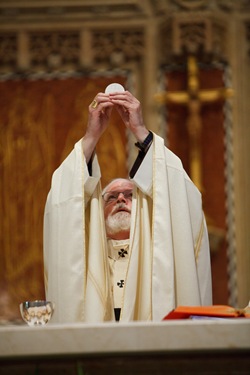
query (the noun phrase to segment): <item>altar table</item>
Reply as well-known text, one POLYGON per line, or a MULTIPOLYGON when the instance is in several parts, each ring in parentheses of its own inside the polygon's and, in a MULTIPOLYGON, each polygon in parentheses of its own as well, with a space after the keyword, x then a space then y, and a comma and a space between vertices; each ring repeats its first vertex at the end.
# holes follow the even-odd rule
POLYGON ((235 319, 211 320, 181 320, 165 321, 157 323, 136 322, 130 323, 74 324, 57 325, 50 323, 45 326, 31 327, 24 325, 6 325, 0 327, 0 375, 24 375, 28 374, 45 375, 59 374, 68 375, 97 375, 101 374, 130 375, 138 374, 145 375, 179 374, 192 375, 196 374, 237 375, 250 375, 250 319, 242 318, 235 319))

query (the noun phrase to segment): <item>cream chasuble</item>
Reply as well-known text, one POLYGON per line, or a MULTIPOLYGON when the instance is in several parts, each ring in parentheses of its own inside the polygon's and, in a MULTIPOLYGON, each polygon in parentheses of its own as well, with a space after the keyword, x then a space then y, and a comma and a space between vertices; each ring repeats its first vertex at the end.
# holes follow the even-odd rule
MULTIPOLYGON (((160 321, 169 311, 179 305, 212 305, 210 258, 207 230, 202 209, 200 193, 184 171, 180 160, 164 146, 163 140, 155 134, 153 143, 133 179, 135 186, 132 205, 130 243, 126 268, 121 301, 121 321, 144 320, 160 321)), ((100 182, 100 172, 96 155, 92 164, 92 176, 89 175, 82 149, 82 142, 78 141, 71 153, 53 175, 51 189, 47 199, 44 220, 44 255, 46 298, 55 302, 54 322, 97 322, 114 319, 113 281, 112 274, 109 269, 108 246, 105 233, 100 182)))

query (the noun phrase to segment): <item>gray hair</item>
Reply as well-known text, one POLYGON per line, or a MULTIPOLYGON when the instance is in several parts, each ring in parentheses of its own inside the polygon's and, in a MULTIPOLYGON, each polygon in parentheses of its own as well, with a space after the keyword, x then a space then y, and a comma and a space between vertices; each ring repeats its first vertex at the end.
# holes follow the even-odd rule
POLYGON ((116 178, 114 179, 113 179, 106 185, 102 191, 102 197, 105 194, 110 186, 111 185, 115 182, 118 181, 128 181, 132 183, 134 182, 129 179, 123 178, 116 178))

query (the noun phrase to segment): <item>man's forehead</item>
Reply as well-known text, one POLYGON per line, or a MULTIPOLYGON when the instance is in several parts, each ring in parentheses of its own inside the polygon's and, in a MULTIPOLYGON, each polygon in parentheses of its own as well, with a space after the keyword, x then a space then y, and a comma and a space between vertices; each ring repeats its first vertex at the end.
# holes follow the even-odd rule
POLYGON ((107 190, 108 192, 112 191, 128 189, 133 189, 134 183, 128 180, 117 180, 113 182, 112 182, 109 186, 107 190))

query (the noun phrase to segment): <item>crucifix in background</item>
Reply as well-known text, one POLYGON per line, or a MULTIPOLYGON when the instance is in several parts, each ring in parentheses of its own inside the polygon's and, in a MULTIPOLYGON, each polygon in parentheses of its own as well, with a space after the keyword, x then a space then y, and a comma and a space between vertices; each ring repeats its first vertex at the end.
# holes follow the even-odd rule
MULTIPOLYGON (((202 126, 201 109, 203 105, 224 100, 232 96, 232 89, 227 88, 207 89, 206 90, 200 89, 199 74, 199 68, 195 56, 189 56, 187 62, 187 91, 172 91, 159 93, 155 95, 155 100, 160 104, 173 103, 179 105, 185 105, 188 109, 188 115, 186 123, 189 139, 189 160, 190 176, 192 180, 201 192, 203 191, 202 170, 202 146, 201 142, 202 126)), ((217 252, 220 247, 221 242, 224 237, 224 230, 217 227, 212 219, 206 215, 207 222, 208 226, 210 246, 211 252, 217 252)))
POLYGON ((155 100, 160 104, 171 103, 183 105, 188 107, 187 127, 189 136, 189 155, 190 176, 193 181, 200 191, 202 191, 202 167, 201 144, 202 122, 200 112, 203 104, 215 102, 221 100, 226 99, 232 96, 232 90, 228 88, 208 89, 204 90, 200 89, 199 78, 199 69, 195 56, 189 56, 187 63, 187 91, 163 92, 155 95, 155 100))

